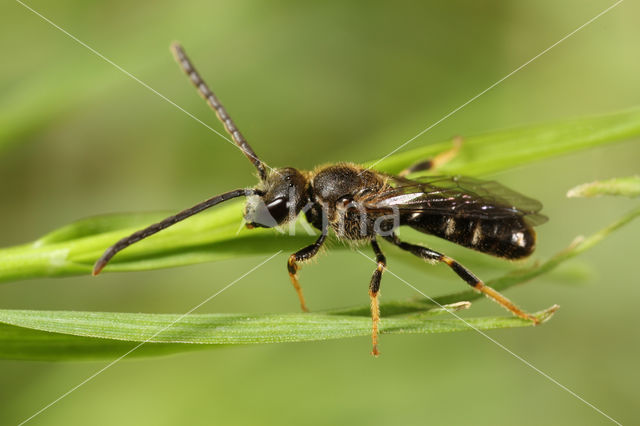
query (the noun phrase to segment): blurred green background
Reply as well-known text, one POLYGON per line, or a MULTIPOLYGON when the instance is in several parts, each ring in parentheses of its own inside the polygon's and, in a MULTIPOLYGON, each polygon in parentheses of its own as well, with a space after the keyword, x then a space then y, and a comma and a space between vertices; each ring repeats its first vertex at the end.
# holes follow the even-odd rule
MULTIPOLYGON (((32 0, 27 4, 216 129, 223 130, 174 63, 167 46, 179 39, 259 154, 271 165, 307 168, 329 161, 378 159, 611 5, 613 1, 441 2, 320 2, 270 1, 97 2, 32 0)), ((475 332, 439 335, 381 336, 382 357, 373 360, 367 338, 314 343, 223 348, 162 358, 120 362, 32 420, 31 424, 122 424, 151 425, 198 424, 606 424, 610 421, 475 332)), ((0 247, 23 243, 76 219, 109 212, 179 210, 218 192, 254 184, 251 165, 232 146, 14 1, 1 4, 3 64, 0 70, 0 247)), ((554 274, 508 292, 509 296, 531 311, 559 303, 563 309, 543 328, 494 331, 491 336, 620 422, 630 424, 638 421, 639 337, 637 326, 639 227, 635 222, 554 274)), ((614 111, 640 105, 639 5, 626 1, 409 145, 413 146, 524 124, 614 111)), ((262 260, 256 257, 158 271, 11 283, 0 286, 2 308, 91 310, 138 312, 185 312, 262 260)), ((566 190, 579 183, 639 172, 640 146, 637 139, 536 164, 491 177, 542 201, 551 220, 539 230, 538 258, 547 258, 579 235, 595 232, 638 204, 624 199, 565 199, 566 190)), ((104 366, 105 362, 65 363, 0 361, 0 425, 20 422, 104 366)), ((302 270, 301 279, 311 309, 365 304, 372 265, 358 253, 343 250, 326 255, 302 270)), ((284 253, 201 308, 199 312, 296 312, 299 303, 286 277, 284 253)), ((430 296, 466 288, 448 270, 405 260, 407 256, 385 245, 391 269, 430 296)), ((381 286, 384 300, 408 299, 416 293, 389 274, 381 286)), ((486 279, 502 273, 482 265, 484 256, 464 249, 457 256, 486 279)), ((472 315, 505 314, 497 305, 480 301, 471 308, 472 315)), ((447 250, 451 245, 428 237, 419 237, 436 249, 447 250)))

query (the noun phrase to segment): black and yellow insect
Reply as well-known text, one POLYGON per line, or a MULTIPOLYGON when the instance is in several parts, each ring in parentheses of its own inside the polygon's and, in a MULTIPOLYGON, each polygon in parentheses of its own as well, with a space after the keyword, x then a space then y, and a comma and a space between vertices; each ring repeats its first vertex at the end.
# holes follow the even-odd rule
POLYGON ((498 183, 462 177, 434 176, 412 179, 405 177, 412 172, 429 169, 451 156, 460 146, 431 160, 419 163, 396 176, 384 174, 350 163, 341 163, 320 167, 312 171, 301 171, 291 167, 271 169, 258 158, 217 98, 202 79, 180 45, 174 44, 171 48, 177 61, 192 83, 214 111, 236 144, 257 169, 260 182, 255 188, 234 190, 216 196, 120 240, 107 250, 95 264, 93 274, 97 275, 116 253, 136 242, 206 209, 233 198, 247 197, 244 217, 247 227, 275 227, 293 220, 303 212, 308 222, 321 232, 315 242, 291 255, 287 263, 287 269, 303 310, 307 310, 297 276, 300 263, 315 256, 332 230, 338 239, 371 244, 378 263, 368 286, 371 302, 373 355, 378 355, 379 292, 381 277, 386 266, 386 260, 377 242, 381 238, 427 261, 444 263, 473 288, 485 294, 519 317, 538 323, 536 317, 521 310, 508 299, 484 283, 454 259, 425 247, 400 240, 395 232, 399 226, 406 226, 494 256, 511 259, 528 257, 534 250, 536 237, 533 227, 547 221, 539 212, 542 207, 540 203, 508 189, 498 183))

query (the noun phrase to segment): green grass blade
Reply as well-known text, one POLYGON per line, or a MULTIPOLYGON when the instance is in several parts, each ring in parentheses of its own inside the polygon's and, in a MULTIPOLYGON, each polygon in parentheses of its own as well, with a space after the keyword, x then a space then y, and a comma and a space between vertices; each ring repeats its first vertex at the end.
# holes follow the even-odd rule
MULTIPOLYGON (((108 359, 116 359, 134 348, 138 344, 126 341, 76 336, 69 334, 54 333, 4 324, 0 324, 0 358, 5 359, 41 361, 86 361, 108 359)), ((168 355, 174 353, 205 349, 209 347, 203 345, 148 343, 133 351, 127 358, 133 358, 168 355)))
MULTIPOLYGON (((317 341, 371 335, 371 318, 364 317, 318 314, 198 314, 188 315, 50 311, 0 310, 0 358, 23 359, 68 360, 111 358, 120 356, 136 347, 138 343, 147 342, 131 353, 137 356, 155 356, 224 345, 253 344, 317 341)), ((488 317, 465 319, 443 319, 439 320, 425 319, 421 316, 410 316, 402 318, 389 318, 381 320, 380 331, 384 334, 425 334, 467 331, 473 328, 483 330, 532 326, 531 322, 513 317, 488 317)), ((540 317, 549 317, 544 313, 540 313, 540 317)))
MULTIPOLYGON (((442 166, 439 171, 446 174, 483 175, 497 172, 552 157, 633 137, 640 135, 640 109, 636 109, 605 115, 580 118, 494 132, 476 136, 464 137, 462 148, 456 157, 442 166)), ((430 158, 452 147, 452 141, 447 141, 395 154, 379 162, 372 161, 368 164, 376 163, 376 169, 390 173, 397 173, 418 161, 430 158)))
MULTIPOLYGON (((315 237, 309 235, 299 226, 294 237, 268 229, 241 230, 242 202, 238 200, 197 215, 126 249, 114 258, 104 271, 123 271, 146 270, 215 261, 244 255, 269 254, 281 250, 292 252, 312 242, 315 237)), ((441 170, 448 173, 481 174, 503 170, 542 159, 608 143, 640 134, 640 108, 605 116, 591 117, 498 132, 467 138, 459 155, 441 170)), ((105 249, 119 239, 165 216, 155 213, 151 214, 117 215, 102 216, 82 220, 55 231, 30 244, 0 249, 0 282, 37 277, 53 277, 89 274, 95 261, 105 249)), ((394 172, 449 148, 449 141, 407 151, 384 159, 375 167, 386 172, 394 172)))

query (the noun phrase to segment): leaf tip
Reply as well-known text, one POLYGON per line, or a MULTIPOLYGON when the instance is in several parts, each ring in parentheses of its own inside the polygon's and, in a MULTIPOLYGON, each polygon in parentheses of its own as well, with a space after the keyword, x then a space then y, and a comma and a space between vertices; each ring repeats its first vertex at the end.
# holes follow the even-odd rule
POLYGON ((442 306, 445 310, 446 309, 454 311, 465 310, 470 308, 471 306, 471 302, 467 301, 463 301, 455 303, 454 303, 442 306))
POLYGON ((566 197, 569 198, 575 198, 582 197, 583 191, 583 185, 582 185, 572 188, 566 192, 566 197))
POLYGON ((559 305, 555 304, 543 311, 541 311, 533 315, 538 319, 539 322, 535 325, 541 324, 549 320, 555 313, 560 307, 559 305))

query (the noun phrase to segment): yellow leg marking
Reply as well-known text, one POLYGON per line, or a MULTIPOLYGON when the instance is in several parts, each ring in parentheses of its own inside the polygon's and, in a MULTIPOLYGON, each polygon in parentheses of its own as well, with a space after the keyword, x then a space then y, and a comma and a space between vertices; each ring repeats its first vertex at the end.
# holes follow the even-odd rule
POLYGON ((370 292, 371 305, 372 325, 372 350, 371 354, 377 357, 380 354, 378 350, 378 328, 380 317, 379 303, 378 300, 379 292, 376 293, 370 292))
MULTIPOLYGON (((531 321, 536 325, 542 321, 534 316, 523 311, 507 298, 496 290, 486 285, 474 276, 470 275, 467 270, 466 275, 470 278, 478 281, 472 284, 473 288, 487 296, 508 310, 516 316, 531 321)), ((443 256, 442 261, 453 268, 455 272, 460 272, 456 269, 455 265, 463 269, 457 262, 447 256, 443 256)))
POLYGON ((305 312, 309 311, 306 305, 304 297, 302 291, 301 287, 297 278, 297 274, 298 266, 296 262, 295 255, 291 255, 288 261, 289 271, 289 276, 294 288, 296 291, 299 298, 301 309, 305 312))
POLYGON ((525 312, 519 308, 512 302, 510 300, 494 289, 480 282, 473 287, 495 301, 515 315, 521 318, 532 321, 536 325, 540 323, 540 320, 536 317, 530 314, 525 312))

